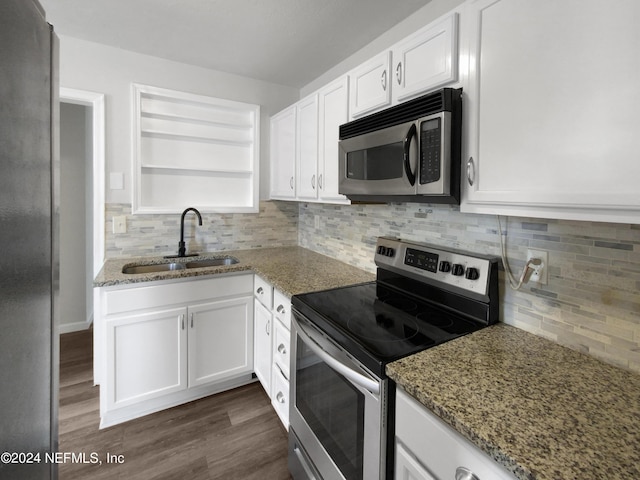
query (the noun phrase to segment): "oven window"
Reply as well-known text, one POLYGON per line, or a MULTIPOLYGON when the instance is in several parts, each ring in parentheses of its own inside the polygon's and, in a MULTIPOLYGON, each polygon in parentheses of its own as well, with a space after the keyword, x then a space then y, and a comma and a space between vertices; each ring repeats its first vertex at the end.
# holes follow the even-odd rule
POLYGON ((347 178, 361 180, 386 180, 403 178, 404 172, 404 151, 402 141, 390 144, 366 149, 347 153, 347 178))
POLYGON ((351 383, 324 363, 321 359, 308 349, 302 340, 298 338, 296 366, 296 407, 342 473, 348 479, 363 479, 363 454, 365 397, 351 383))

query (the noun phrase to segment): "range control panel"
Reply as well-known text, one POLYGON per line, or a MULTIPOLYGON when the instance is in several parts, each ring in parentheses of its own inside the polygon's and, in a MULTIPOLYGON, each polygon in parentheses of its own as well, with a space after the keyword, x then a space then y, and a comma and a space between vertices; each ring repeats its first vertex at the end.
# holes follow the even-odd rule
POLYGON ((488 295, 488 282, 491 268, 498 268, 498 258, 480 255, 462 251, 386 237, 379 237, 376 248, 375 261, 379 267, 394 270, 420 280, 435 284, 443 284, 481 295, 488 295))

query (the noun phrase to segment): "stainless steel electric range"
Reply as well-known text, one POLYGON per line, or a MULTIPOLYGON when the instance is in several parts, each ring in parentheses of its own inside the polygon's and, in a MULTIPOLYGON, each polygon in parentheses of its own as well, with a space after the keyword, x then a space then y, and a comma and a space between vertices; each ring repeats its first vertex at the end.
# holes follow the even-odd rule
POLYGON ((354 480, 393 479, 393 453, 395 385, 384 373, 387 363, 483 328, 498 321, 498 258, 480 255, 380 236, 374 253, 377 270, 376 281, 292 297, 290 426, 289 435, 289 469, 294 479, 354 480))

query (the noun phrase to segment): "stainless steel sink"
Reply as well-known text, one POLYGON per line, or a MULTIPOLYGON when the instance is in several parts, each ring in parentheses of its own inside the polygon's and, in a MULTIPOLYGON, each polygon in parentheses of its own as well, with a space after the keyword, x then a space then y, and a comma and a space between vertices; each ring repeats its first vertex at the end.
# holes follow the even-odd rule
POLYGON ((186 268, 196 268, 218 266, 225 266, 235 264, 240 262, 236 258, 230 257, 222 257, 220 258, 214 258, 194 260, 190 261, 186 263, 186 268))
POLYGON ((163 264, 155 264, 137 265, 125 266, 122 271, 126 274, 133 274, 150 273, 168 271, 182 270, 186 268, 186 265, 183 263, 165 263, 163 264))
POLYGON ((138 274, 173 271, 196 268, 233 265, 239 262, 235 257, 219 257, 217 258, 204 258, 183 263, 174 262, 170 263, 133 265, 125 266, 122 271, 125 274, 138 274))

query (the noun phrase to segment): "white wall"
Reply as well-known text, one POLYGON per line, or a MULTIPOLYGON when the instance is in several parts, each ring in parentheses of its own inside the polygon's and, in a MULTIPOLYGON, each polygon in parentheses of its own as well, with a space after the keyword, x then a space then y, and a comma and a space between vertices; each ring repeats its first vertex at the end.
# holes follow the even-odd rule
POLYGON ((310 94, 364 62, 393 45, 397 42, 443 15, 449 12, 465 1, 463 0, 433 0, 422 8, 393 27, 357 52, 335 66, 316 79, 303 87, 300 92, 300 99, 310 94))
POLYGON ((132 102, 131 83, 139 83, 192 93, 257 104, 261 105, 261 198, 268 198, 269 117, 298 99, 299 91, 293 88, 264 82, 222 72, 192 66, 60 35, 60 86, 85 90, 105 94, 106 114, 106 176, 107 180, 106 203, 131 203, 132 192, 131 187, 131 116, 132 102), (125 188, 121 190, 110 190, 108 182, 110 172, 123 172, 125 176, 125 188))
POLYGON ((91 185, 87 177, 91 175, 92 159, 91 146, 86 139, 90 138, 91 120, 91 113, 87 107, 61 102, 60 111, 60 289, 60 329, 61 333, 88 328, 92 315, 92 298, 90 289, 93 266, 90 256, 92 254, 91 201, 86 199, 91 195, 91 185))

